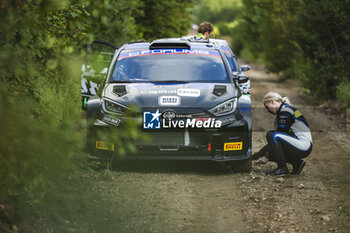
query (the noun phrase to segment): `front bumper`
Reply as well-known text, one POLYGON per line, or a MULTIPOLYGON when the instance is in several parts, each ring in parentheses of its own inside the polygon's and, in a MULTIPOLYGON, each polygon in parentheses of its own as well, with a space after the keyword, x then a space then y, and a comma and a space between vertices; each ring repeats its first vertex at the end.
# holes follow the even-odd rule
POLYGON ((251 148, 251 133, 249 131, 247 122, 243 119, 226 126, 220 129, 190 130, 192 129, 164 130, 140 131, 139 133, 146 136, 151 140, 147 141, 137 140, 130 142, 137 148, 137 153, 130 153, 126 156, 121 156, 118 152, 118 145, 113 146, 113 150, 103 150, 96 148, 96 142, 100 141, 96 132, 102 133, 110 130, 110 125, 100 121, 95 122, 90 134, 89 157, 95 159, 113 157, 117 159, 141 159, 172 160, 209 160, 222 162, 249 159, 252 153, 251 148), (240 145, 235 147, 230 147, 230 145, 240 145))

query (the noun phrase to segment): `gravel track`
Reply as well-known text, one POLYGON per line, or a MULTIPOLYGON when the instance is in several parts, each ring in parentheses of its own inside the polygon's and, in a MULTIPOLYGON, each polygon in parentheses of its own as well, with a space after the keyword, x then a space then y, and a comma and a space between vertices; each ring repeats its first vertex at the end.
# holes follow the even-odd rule
POLYGON ((312 130, 314 145, 312 154, 306 159, 307 163, 302 173, 298 176, 291 175, 284 178, 266 176, 264 172, 275 167, 271 162, 264 165, 253 165, 253 172, 244 174, 234 173, 225 165, 213 162, 163 161, 132 161, 115 164, 107 179, 96 180, 95 187, 110 204, 107 211, 109 217, 105 218, 104 232, 183 232, 217 233, 240 232, 349 232, 350 206, 349 196, 350 192, 349 133, 344 130, 344 114, 333 112, 327 114, 318 106, 312 105, 310 98, 304 94, 296 81, 283 81, 278 76, 267 73, 261 65, 251 64, 252 70, 248 72, 251 79, 253 108, 253 151, 260 149, 265 143, 265 132, 273 127, 273 117, 262 107, 261 98, 269 91, 275 91, 288 96, 293 104, 298 107, 308 120, 312 130))

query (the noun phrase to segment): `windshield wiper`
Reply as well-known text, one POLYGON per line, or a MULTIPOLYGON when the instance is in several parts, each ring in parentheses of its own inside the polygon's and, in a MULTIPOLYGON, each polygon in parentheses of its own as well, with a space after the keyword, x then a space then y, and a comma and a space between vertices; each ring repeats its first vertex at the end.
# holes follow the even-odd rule
POLYGON ((131 81, 123 80, 111 80, 107 83, 131 83, 131 81))
POLYGON ((155 83, 188 83, 188 81, 173 80, 164 80, 162 81, 150 81, 148 82, 155 83))

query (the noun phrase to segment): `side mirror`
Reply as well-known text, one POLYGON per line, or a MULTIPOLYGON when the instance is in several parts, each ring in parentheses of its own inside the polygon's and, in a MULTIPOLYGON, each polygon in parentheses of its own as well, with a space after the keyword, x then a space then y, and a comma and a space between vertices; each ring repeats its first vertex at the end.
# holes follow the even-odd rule
POLYGON ((247 75, 241 74, 237 76, 238 79, 238 83, 244 83, 248 81, 249 79, 249 77, 247 75))
POLYGON ((251 70, 251 67, 248 65, 242 65, 241 67, 241 71, 244 71, 242 72, 247 71, 251 70))

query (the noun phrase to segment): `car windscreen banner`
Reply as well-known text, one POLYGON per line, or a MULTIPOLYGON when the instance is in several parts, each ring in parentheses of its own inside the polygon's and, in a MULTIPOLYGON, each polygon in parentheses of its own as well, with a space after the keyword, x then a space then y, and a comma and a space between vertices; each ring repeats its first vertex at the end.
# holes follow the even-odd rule
POLYGON ((124 51, 119 55, 118 60, 124 59, 125 58, 142 56, 157 55, 171 55, 178 54, 191 55, 210 56, 221 57, 219 51, 215 50, 201 50, 181 49, 154 49, 150 50, 142 50, 124 51))

